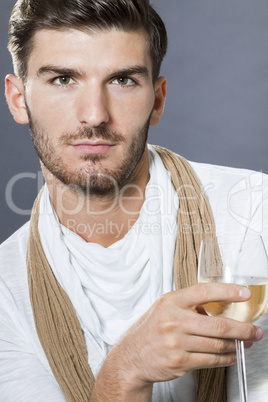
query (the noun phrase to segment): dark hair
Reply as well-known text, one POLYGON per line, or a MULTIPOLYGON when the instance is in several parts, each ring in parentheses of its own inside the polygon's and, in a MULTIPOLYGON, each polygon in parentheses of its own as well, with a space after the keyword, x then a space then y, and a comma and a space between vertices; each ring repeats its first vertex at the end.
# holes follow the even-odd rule
POLYGON ((27 65, 31 52, 33 48, 34 36, 37 31, 41 29, 53 29, 58 30, 71 28, 89 32, 114 28, 120 29, 126 31, 132 31, 143 28, 148 36, 149 44, 153 67, 153 81, 157 78, 159 74, 162 61, 165 55, 167 48, 167 35, 164 23, 158 14, 149 3, 149 0, 18 0, 13 9, 9 24, 9 41, 8 48, 12 56, 15 72, 21 79, 25 81, 27 77, 27 65))

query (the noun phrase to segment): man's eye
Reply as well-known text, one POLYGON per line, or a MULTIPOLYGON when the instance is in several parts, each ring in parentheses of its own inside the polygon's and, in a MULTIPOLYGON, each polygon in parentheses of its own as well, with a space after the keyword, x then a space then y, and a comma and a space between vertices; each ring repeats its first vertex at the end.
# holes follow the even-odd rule
POLYGON ((121 86, 131 86, 135 84, 135 83, 132 79, 125 77, 119 77, 112 81, 114 82, 111 83, 118 84, 121 86))
POLYGON ((53 80, 53 83, 57 85, 63 85, 61 86, 72 84, 74 83, 74 81, 71 77, 65 76, 60 76, 62 77, 58 77, 53 80))

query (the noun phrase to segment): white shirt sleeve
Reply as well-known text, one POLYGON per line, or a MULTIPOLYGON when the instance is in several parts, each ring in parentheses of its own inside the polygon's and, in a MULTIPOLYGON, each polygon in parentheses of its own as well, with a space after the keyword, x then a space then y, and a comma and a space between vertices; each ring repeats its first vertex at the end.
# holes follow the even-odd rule
POLYGON ((27 282, 26 269, 21 269, 24 262, 25 245, 22 238, 27 240, 27 237, 14 234, 1 250, 0 255, 0 268, 1 272, 0 279, 0 401, 5 402, 63 402, 65 399, 51 371, 39 341, 34 330, 34 325, 30 303, 27 282))

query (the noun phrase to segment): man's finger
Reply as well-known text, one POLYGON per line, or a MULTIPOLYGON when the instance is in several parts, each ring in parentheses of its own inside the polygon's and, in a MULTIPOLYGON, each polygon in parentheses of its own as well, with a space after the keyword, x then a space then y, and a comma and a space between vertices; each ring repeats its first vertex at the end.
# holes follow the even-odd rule
POLYGON ((200 305, 205 304, 209 302, 219 301, 234 302, 239 302, 247 300, 251 297, 251 292, 247 287, 239 285, 233 284, 206 283, 205 283, 194 286, 190 288, 186 288, 175 292, 174 297, 177 297, 181 307, 184 308, 190 307, 195 308, 200 305))
POLYGON ((252 341, 256 342, 262 339, 263 335, 261 328, 257 327, 252 324, 248 323, 244 323, 234 320, 226 318, 216 317, 211 317, 197 314, 194 320, 190 316, 185 318, 181 325, 186 333, 193 335, 210 338, 225 339, 238 339, 246 341, 252 341))

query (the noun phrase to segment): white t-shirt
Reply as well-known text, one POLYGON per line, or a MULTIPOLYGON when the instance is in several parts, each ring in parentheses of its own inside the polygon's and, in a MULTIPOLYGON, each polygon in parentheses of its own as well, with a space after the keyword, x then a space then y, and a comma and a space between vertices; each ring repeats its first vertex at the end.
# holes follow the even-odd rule
MULTIPOLYGON (((139 219, 125 237, 107 248, 95 244, 87 243, 81 238, 59 224, 50 204, 47 189, 42 197, 39 230, 44 250, 55 275, 71 299, 84 332, 88 351, 89 361, 94 374, 96 375, 108 351, 129 326, 139 318, 160 295, 174 289, 172 271, 174 244, 176 233, 176 213, 179 202, 172 186, 167 172, 155 151, 149 145, 150 167, 150 179, 146 191, 146 201, 143 205, 139 219)), ((1 245, 0 252, 0 387, 1 400, 9 402, 18 401, 65 401, 62 393, 52 373, 36 333, 29 296, 26 263, 26 253, 29 225, 28 223, 1 245)), ((205 189, 214 215, 217 233, 244 231, 248 227, 252 230, 263 234, 266 245, 268 245, 268 228, 263 227, 268 220, 267 204, 268 200, 268 181, 266 175, 249 171, 202 164, 191 163, 205 189)), ((268 337, 265 333, 264 340, 246 352, 248 378, 249 400, 261 402, 266 402, 268 393, 268 337)), ((176 401, 195 402, 195 387, 192 373, 182 378, 165 383, 154 384, 153 402, 176 401)), ((228 368, 228 402, 239 402, 236 367, 228 368)), ((259 321, 264 329, 268 327, 268 314, 259 321)))

